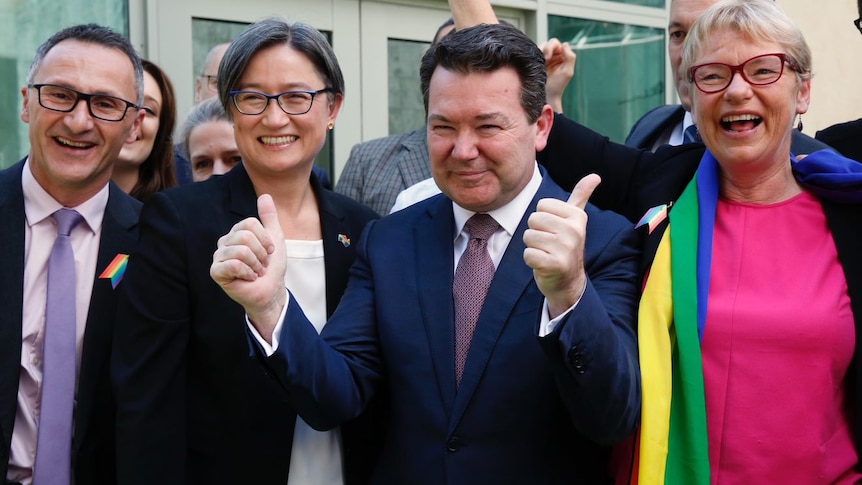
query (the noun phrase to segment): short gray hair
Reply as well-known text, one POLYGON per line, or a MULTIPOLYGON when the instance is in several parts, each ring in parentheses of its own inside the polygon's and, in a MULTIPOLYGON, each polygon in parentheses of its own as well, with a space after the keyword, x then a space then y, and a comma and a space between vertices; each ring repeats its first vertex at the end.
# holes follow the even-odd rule
POLYGON ((261 50, 277 45, 286 44, 304 55, 309 59, 323 79, 326 87, 330 89, 330 100, 334 95, 344 95, 344 79, 334 51, 325 37, 316 29, 308 24, 300 22, 290 23, 280 18, 267 18, 249 25, 231 44, 224 56, 218 70, 218 85, 219 97, 228 116, 232 116, 230 108, 230 91, 235 89, 253 56, 261 50))
POLYGON ((783 10, 772 0, 724 0, 707 9, 695 22, 687 35, 683 52, 681 66, 683 77, 688 83, 692 83, 690 72, 706 43, 716 32, 731 31, 738 33, 746 40, 755 41, 766 41, 778 43, 784 51, 788 62, 792 65, 800 81, 810 79, 812 75, 812 54, 801 30, 783 10))
POLYGON ((183 154, 187 160, 191 161, 189 142, 191 133, 196 128, 204 123, 222 121, 230 123, 230 120, 226 112, 219 99, 214 98, 210 98, 194 106, 187 116, 180 130, 180 139, 182 143, 183 154))
POLYGON ((129 58, 134 70, 137 97, 136 104, 139 105, 143 103, 144 90, 143 81, 143 70, 142 61, 131 44, 126 38, 109 28, 92 23, 78 25, 66 28, 56 33, 41 45, 37 49, 26 78, 27 85, 33 83, 35 74, 48 52, 59 43, 66 40, 72 40, 99 45, 107 48, 119 50, 129 58))

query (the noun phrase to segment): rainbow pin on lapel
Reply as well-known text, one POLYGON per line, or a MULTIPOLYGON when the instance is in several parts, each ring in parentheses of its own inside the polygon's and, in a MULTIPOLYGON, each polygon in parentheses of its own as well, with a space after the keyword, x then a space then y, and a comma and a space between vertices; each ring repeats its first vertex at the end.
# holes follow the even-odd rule
POLYGON ((340 243, 342 243, 345 248, 350 246, 351 243, 349 238, 346 235, 342 234, 338 234, 337 238, 340 243))
POLYGON ((651 234, 658 224, 666 218, 668 206, 667 204, 661 204, 650 209, 645 213, 636 225, 636 228, 646 224, 649 227, 648 232, 651 234))
POLYGON ((125 254, 117 254, 110 264, 106 268, 99 277, 101 279, 110 279, 113 288, 116 289, 117 286, 122 279, 126 269, 128 262, 129 255, 125 254))

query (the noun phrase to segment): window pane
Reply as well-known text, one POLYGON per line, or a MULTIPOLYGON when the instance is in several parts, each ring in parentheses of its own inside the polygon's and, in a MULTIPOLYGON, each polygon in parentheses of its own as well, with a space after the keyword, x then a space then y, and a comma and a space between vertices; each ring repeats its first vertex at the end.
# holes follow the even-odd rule
POLYGON ((548 16, 549 36, 571 44, 577 55, 575 75, 564 95, 563 108, 566 115, 618 142, 623 142, 629 130, 636 120, 647 111, 665 103, 665 37, 662 29, 556 16, 548 16))
POLYGON ((20 90, 26 83, 26 76, 36 49, 53 34, 63 28, 76 24, 93 22, 111 27, 124 35, 128 35, 128 17, 127 0, 68 0, 61 2, 54 0, 29 0, 25 2, 0 2, 0 168, 6 168, 24 157, 29 152, 28 126, 20 120, 22 101, 20 90))
POLYGON ((420 129, 425 125, 425 114, 424 105, 421 94, 419 68, 422 57, 430 43, 395 39, 388 39, 388 99, 389 121, 389 135, 420 129))
POLYGON ((610 1, 632 5, 665 8, 665 0, 608 0, 610 1))

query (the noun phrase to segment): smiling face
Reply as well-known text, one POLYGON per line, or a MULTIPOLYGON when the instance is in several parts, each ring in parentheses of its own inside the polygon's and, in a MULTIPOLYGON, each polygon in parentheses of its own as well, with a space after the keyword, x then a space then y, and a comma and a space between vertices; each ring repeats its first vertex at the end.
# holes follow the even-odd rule
POLYGON ((148 158, 153 148, 154 142, 159 129, 159 123, 163 100, 159 85, 149 72, 144 71, 144 102, 142 106, 144 115, 142 122, 134 137, 125 143, 118 158, 117 163, 139 166, 148 158))
POLYGON ((428 114, 428 143, 432 172, 435 182, 446 195, 462 207, 477 212, 485 212, 499 208, 512 200, 528 183, 534 171, 536 151, 544 149, 553 119, 551 108, 546 104, 536 123, 529 123, 527 114, 521 104, 520 91, 521 84, 517 74, 512 68, 504 68, 488 73, 474 73, 464 74, 437 67, 430 80, 428 114))
MULTIPOLYGON (((67 206, 78 205, 99 191, 110 180, 112 167, 123 145, 140 122, 140 113, 131 107, 121 121, 113 122, 96 119, 90 115, 86 102, 80 101, 71 112, 63 113, 50 110, 39 105, 37 89, 24 87, 22 91, 23 97, 22 120, 29 125, 30 154, 29 163, 32 173, 41 186, 57 200, 67 206)), ((57 44, 47 53, 33 76, 33 84, 55 84, 71 88, 84 93, 98 93, 118 97, 134 103, 137 99, 134 69, 131 60, 120 50, 74 40, 66 40, 57 44)))
POLYGON ((188 137, 188 147, 193 174, 193 181, 197 182, 209 179, 212 175, 220 175, 226 173, 242 160, 235 141, 232 126, 227 120, 217 120, 203 123, 193 128, 188 137))
MULTIPOLYGON (((275 100, 271 100, 263 113, 256 115, 245 115, 238 112, 231 101, 230 105, 236 141, 247 171, 253 180, 257 177, 268 177, 295 170, 307 177, 315 158, 324 144, 329 123, 334 122, 341 107, 342 98, 338 94, 331 99, 328 93, 319 93, 314 99, 311 109, 303 115, 287 115, 275 100)), ((279 44, 259 51, 252 57, 234 89, 260 92, 271 95, 291 90, 319 90, 328 87, 325 81, 308 58, 287 44, 279 44)))
POLYGON ((670 7, 668 29, 668 54, 674 78, 674 82, 682 104, 686 110, 691 110, 691 101, 687 83, 683 81, 684 77, 679 70, 681 64, 684 41, 692 25, 702 13, 720 0, 673 0, 670 7))
MULTIPOLYGON (((785 65, 784 73, 777 82, 763 86, 752 86, 737 73, 725 90, 710 94, 705 94, 692 85, 693 117, 703 141, 726 170, 760 170, 767 166, 786 163, 789 157, 793 124, 796 115, 807 111, 810 99, 810 80, 801 81, 789 65, 785 65)), ((774 42, 742 38, 739 33, 732 31, 718 31, 711 34, 697 58, 696 64, 718 62, 733 65, 738 65, 755 56, 770 53, 783 53, 782 47, 774 42)))

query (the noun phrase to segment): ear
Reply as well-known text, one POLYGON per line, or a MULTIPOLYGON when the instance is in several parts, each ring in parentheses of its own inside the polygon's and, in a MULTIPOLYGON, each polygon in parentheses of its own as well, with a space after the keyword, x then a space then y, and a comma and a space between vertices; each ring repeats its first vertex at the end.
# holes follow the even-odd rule
POLYGON ((343 104, 343 94, 335 94, 329 102, 329 122, 335 122, 337 118, 341 108, 343 104))
POLYGON ((25 86, 21 88, 21 93, 23 97, 22 109, 20 115, 22 121, 29 124, 30 120, 29 113, 29 104, 30 100, 29 95, 29 88, 25 86))
POLYGON ((194 100, 195 105, 196 104, 203 100, 201 93, 203 88, 200 77, 196 75, 195 79, 194 100))
POLYGON ((126 140, 125 143, 130 143, 134 141, 141 127, 142 122, 144 118, 145 114, 143 109, 139 109, 135 111, 135 115, 133 119, 133 123, 126 140))
POLYGON ((554 118, 553 110, 550 105, 545 104, 536 122, 536 129, 535 148, 537 152, 541 151, 546 147, 548 138, 553 124, 554 118))
POLYGON ((809 107, 810 103, 811 87, 811 83, 810 79, 805 79, 807 80, 803 80, 798 91, 797 96, 797 101, 796 114, 802 114, 806 113, 809 107))

